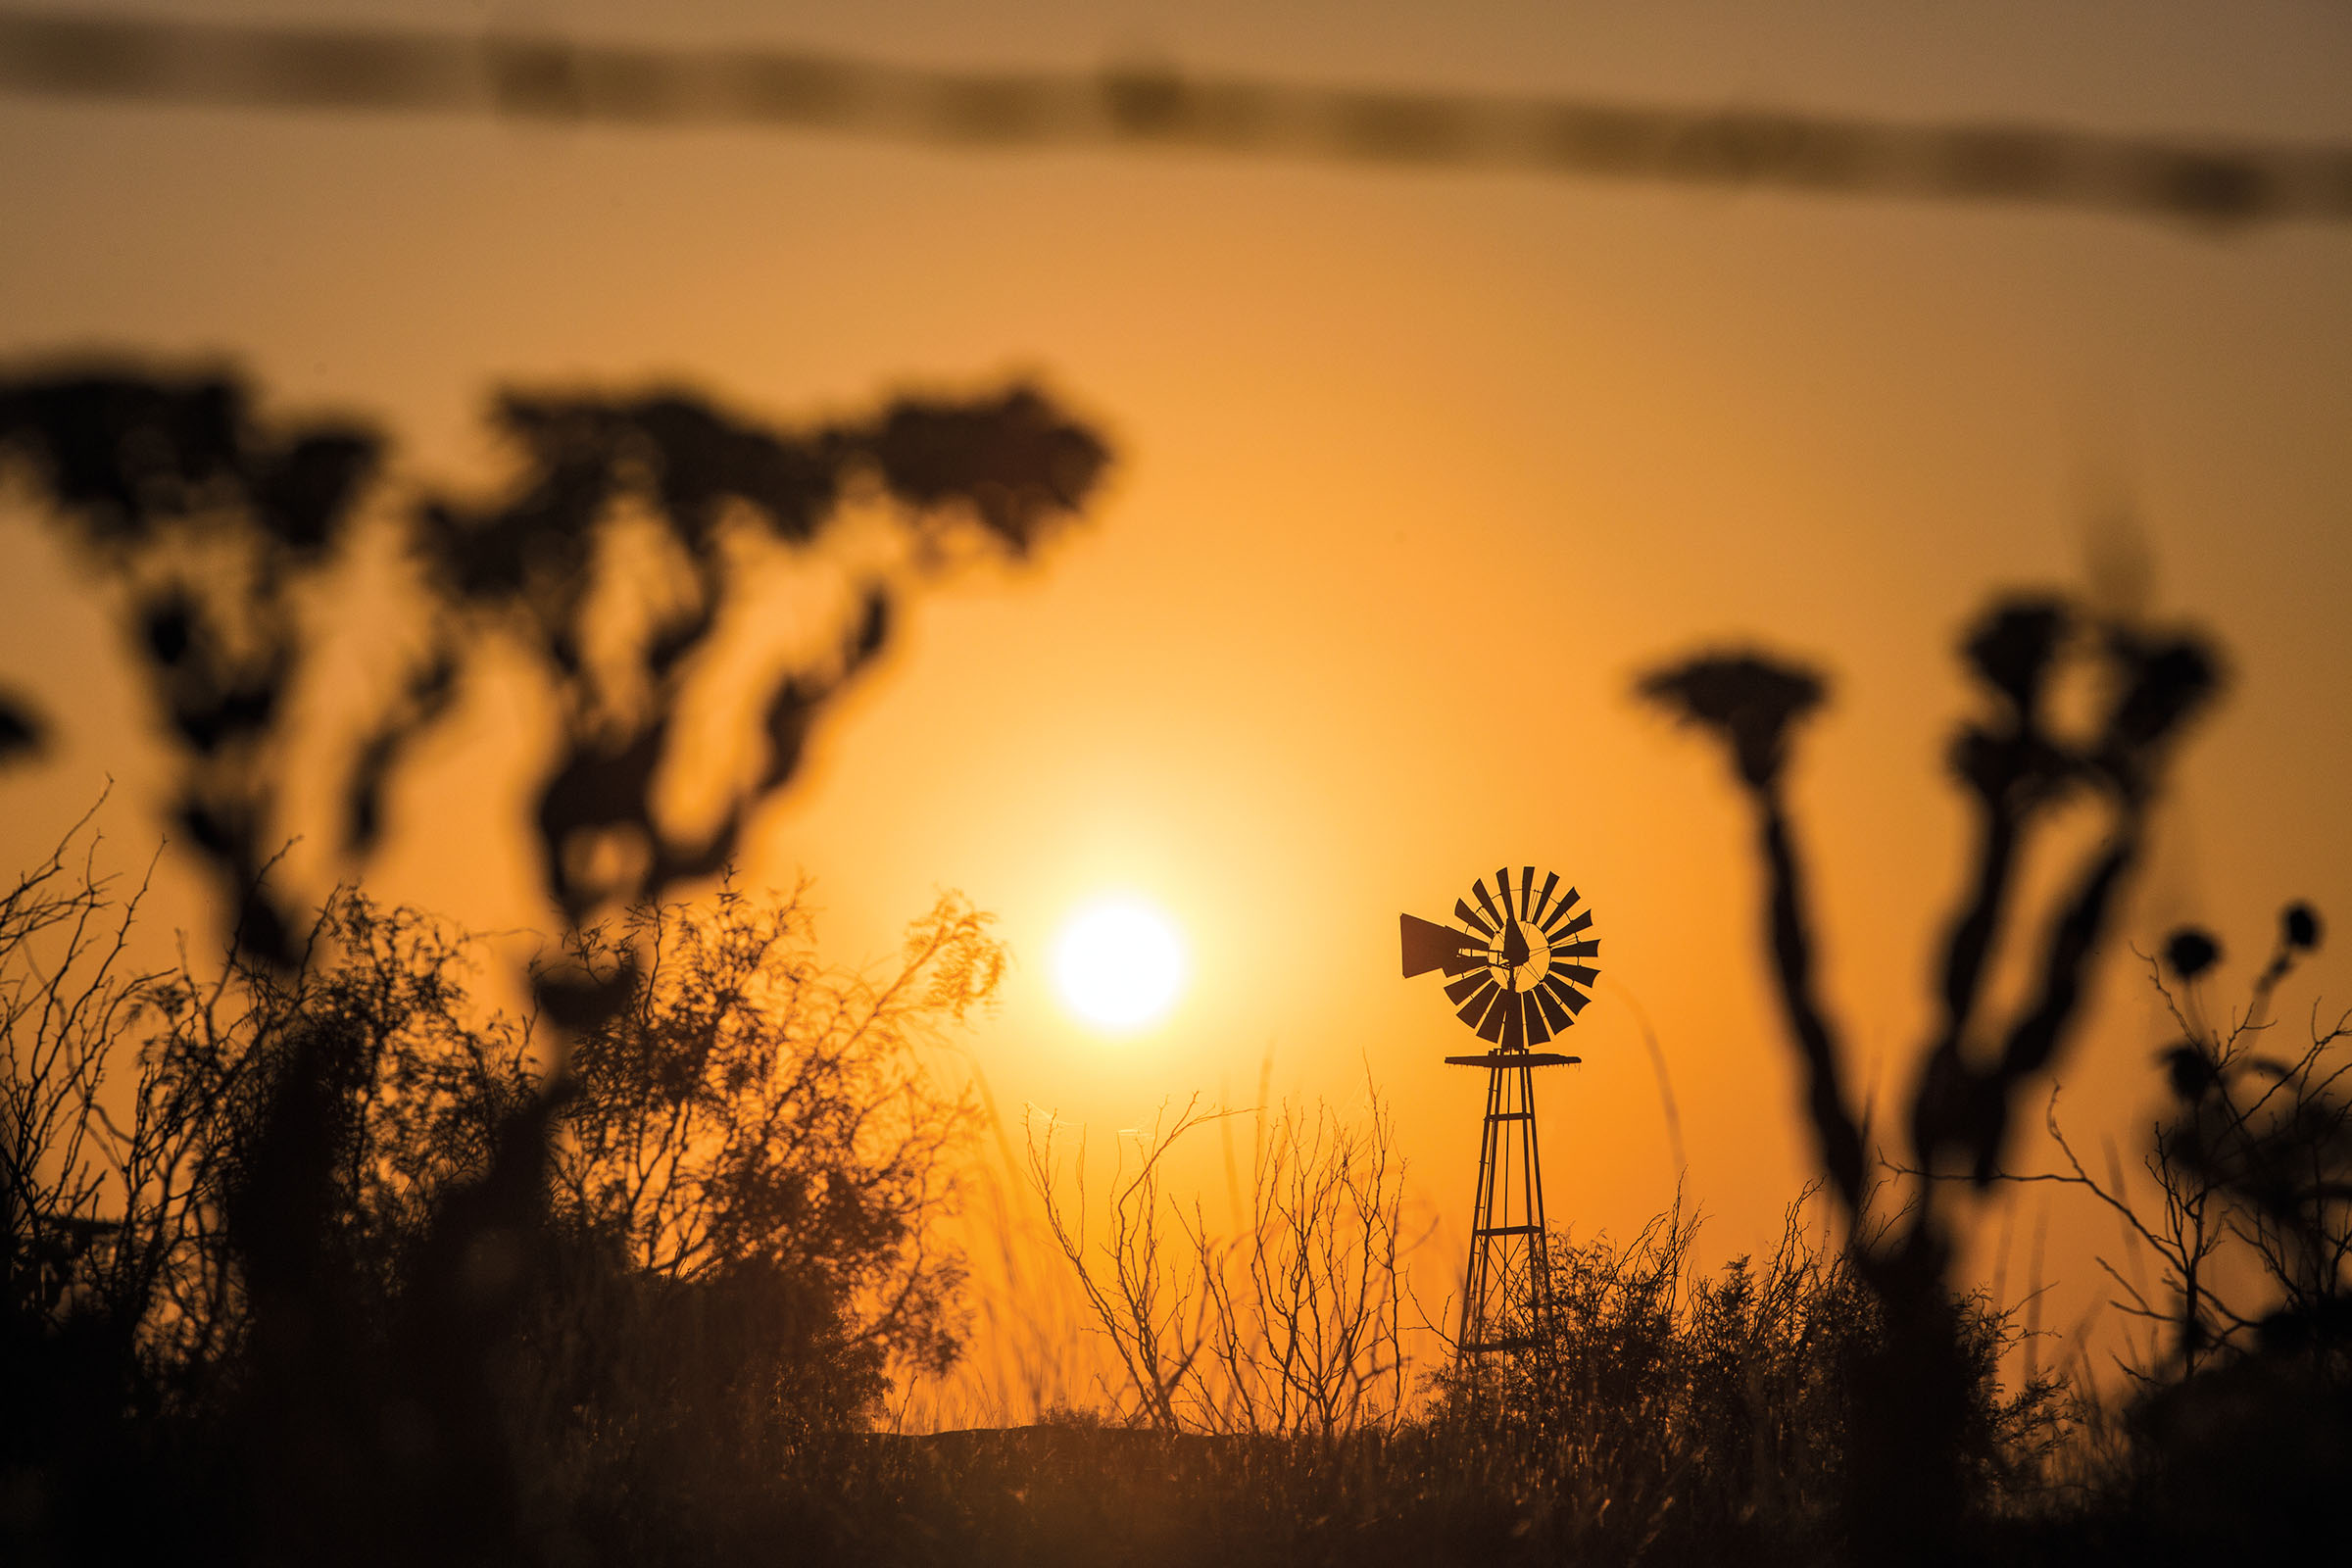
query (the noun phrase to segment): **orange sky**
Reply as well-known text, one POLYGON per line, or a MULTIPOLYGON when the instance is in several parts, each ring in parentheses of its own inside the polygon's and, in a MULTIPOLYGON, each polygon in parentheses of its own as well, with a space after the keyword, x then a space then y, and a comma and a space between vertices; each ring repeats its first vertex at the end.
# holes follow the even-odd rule
MULTIPOLYGON (((93 346, 241 358, 285 411, 353 407, 395 427, 414 472, 477 474, 489 382, 682 377, 785 421, 917 383, 956 387, 1032 369, 1112 433, 1121 461, 1097 521, 1028 569, 921 594, 886 670, 834 716, 810 769, 757 834, 760 880, 811 872, 838 952, 875 953, 945 885, 999 912, 1022 962, 970 1052, 1005 1107, 1033 1103, 1108 1130, 1197 1090, 1248 1099, 1269 1051, 1281 1090, 1348 1098, 1369 1073, 1396 1105, 1416 1190, 1458 1235, 1470 1194, 1480 1084, 1438 1059, 1468 1043, 1429 983, 1396 977, 1396 913, 1443 914, 1475 875, 1529 861, 1574 878, 1597 910, 1605 978, 1573 1043, 1588 1064, 1543 1083, 1553 1221, 1625 1234, 1674 1192, 1656 1087, 1630 998, 1648 1012, 1670 1063, 1710 1257, 1763 1243, 1803 1169, 1787 1059, 1761 981, 1745 823, 1719 758, 1629 703, 1632 672, 1703 640, 1753 632, 1834 668, 1838 701, 1803 744, 1795 792, 1828 939, 1828 982, 1857 1054, 1900 1082, 1923 1025, 1928 949, 1960 877, 1964 816, 1936 762, 1964 694, 1947 652, 1955 626, 1998 585, 2082 582, 2094 518, 2128 506, 2154 565, 2154 607, 2216 630, 2238 673, 2229 707, 2193 739, 2127 927, 2144 951, 2183 917, 2220 929, 2241 984, 2282 900, 2308 896, 2352 931, 2352 836, 2338 803, 2352 767, 2352 229, 2283 228, 2220 240, 2132 220, 1104 153, 1001 156, 735 132, 642 134, 430 119, 372 120, 0 103, 0 356, 93 346), (1074 902, 1114 886, 1162 900, 1195 944, 1196 989, 1163 1028, 1115 1045, 1081 1030, 1047 994, 1049 941, 1074 902)), ((1986 6, 1926 15, 1856 5, 1124 7, 705 4, 635 22, 620 5, 564 7, 565 25, 662 41, 747 38, 943 64, 1090 64, 1121 50, 1262 74, 1962 118, 2021 115, 2109 128, 2352 137, 2352 11, 2329 5, 1986 6)), ((115 774, 117 841, 137 840, 157 777, 98 614, 14 499, 0 517, 0 665, 62 719, 62 756, 0 780, 0 837, 21 860, 115 774)), ((377 889, 486 926, 538 920, 520 854, 485 854, 520 823, 512 722, 481 704, 405 794, 377 889)), ((2139 976, 2111 961, 2069 1082, 2070 1123, 2131 1143, 2153 1105, 2155 1022, 2139 976)), ((2087 1258, 2112 1226, 2060 1212, 2049 1253, 2067 1322, 2098 1294, 2087 1258)), ((453 3, 242 8, 253 15, 546 23, 541 11, 453 3)), ((2341 943, 2286 998, 2352 997, 2341 943)))

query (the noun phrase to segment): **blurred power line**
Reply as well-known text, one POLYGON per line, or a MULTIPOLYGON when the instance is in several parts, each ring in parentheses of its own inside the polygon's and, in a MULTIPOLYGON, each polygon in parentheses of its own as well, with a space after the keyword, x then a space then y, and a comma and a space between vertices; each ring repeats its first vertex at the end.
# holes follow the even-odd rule
POLYGON ((177 23, 0 12, 0 90, 75 97, 272 108, 481 113, 632 125, 751 125, 991 147, 1152 147, 1948 200, 2027 202, 2166 217, 2220 226, 2278 220, 2352 220, 2352 145, 2101 135, 2029 123, 1910 124, 1765 110, 1688 111, 1567 99, 1320 87, 1133 67, 1092 74, 924 71, 833 56, 752 50, 686 50, 577 43, 547 35, 177 23))

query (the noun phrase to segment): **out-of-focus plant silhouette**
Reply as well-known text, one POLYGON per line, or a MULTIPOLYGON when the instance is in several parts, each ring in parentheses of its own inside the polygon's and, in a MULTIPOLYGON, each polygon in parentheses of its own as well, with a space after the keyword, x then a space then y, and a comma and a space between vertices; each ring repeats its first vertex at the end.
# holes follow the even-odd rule
MULTIPOLYGON (((984 547, 1020 559, 1090 495, 1107 457, 1100 441, 1026 387, 964 404, 903 400, 875 418, 789 436, 759 428, 679 394, 625 400, 505 397, 497 417, 527 459, 516 494, 483 508, 434 501, 422 509, 422 551, 456 627, 486 616, 537 657, 564 721, 564 744, 538 796, 536 823, 547 890, 575 920, 609 902, 657 897, 675 882, 711 877, 732 857, 746 808, 792 778, 815 714, 886 648, 898 582, 876 572, 858 586, 859 610, 834 656, 812 670, 778 670, 753 706, 766 751, 712 827, 691 834, 664 825, 654 796, 661 769, 672 766, 681 693, 728 618, 750 612, 730 559, 758 540, 807 548, 854 499, 894 502, 914 570, 937 570, 956 559, 949 534, 967 527, 984 547), (590 657, 591 609, 621 573, 645 569, 599 540, 598 524, 625 506, 659 523, 652 548, 682 569, 688 588, 612 665, 590 657), (598 838, 623 838, 601 856, 598 838)), ((364 843, 385 768, 417 734, 426 712, 395 714, 370 745, 355 780, 352 833, 364 843)), ((461 643, 445 625, 435 672, 455 659, 461 643)))
POLYGON ((306 647, 301 599, 347 531, 356 504, 382 458, 382 440, 370 429, 337 420, 269 428, 254 418, 243 384, 225 375, 170 380, 131 372, 72 372, 0 381, 0 454, 24 462, 89 562, 120 586, 122 616, 179 760, 174 827, 212 864, 243 943, 281 961, 294 961, 294 933, 283 912, 261 894, 263 868, 278 848, 276 750, 306 647))
POLYGON ((45 740, 46 726, 37 712, 27 702, 12 693, 0 692, 0 765, 25 760, 39 753, 45 740))
POLYGON ((2098 618, 2055 596, 1998 600, 1965 634, 1959 651, 1986 705, 1955 732, 1947 762, 1977 811, 1976 863, 1942 947, 1936 1022, 1907 1101, 1905 1158, 1884 1163, 1867 1139, 1868 1111, 1853 1099, 1838 1034, 1816 992, 1814 931, 1785 791, 1794 728, 1827 697, 1817 672, 1762 653, 1708 654, 1643 676, 1640 695, 1726 742, 1756 819, 1767 883, 1766 939, 1785 1021, 1803 1069, 1806 1113, 1830 1191, 1848 1213, 1851 1263, 1886 1314, 1886 1339, 1855 1385, 1858 1437, 1846 1494, 1853 1547, 1861 1561, 1936 1560, 1959 1553, 1969 1495, 1962 1470, 1970 1379, 1948 1278, 1954 1244, 1951 1204, 1936 1178, 1952 1172, 1983 1188, 2001 1171, 2017 1101, 2054 1064, 2080 1013, 2090 971, 2128 873, 2140 858, 2166 764, 2180 733, 2221 688, 2220 661, 2202 636, 2098 618), (1996 948, 2016 919, 2017 885, 2032 838, 2062 804, 2088 803, 2104 817, 2104 840, 2074 872, 2047 932, 2020 949, 2033 978, 2024 1004, 2005 1023, 1985 1015, 1984 983, 1996 948), (2085 727, 2062 722, 2055 694, 2063 682, 2083 691, 2097 714, 2085 727), (1874 1205, 1892 1204, 1893 1223, 1873 1224, 1874 1205))
MULTIPOLYGON (((1109 457, 1101 439, 1030 387, 957 401, 905 397, 872 416, 792 432, 761 426, 682 390, 640 396, 501 394, 494 416, 518 465, 504 493, 475 502, 426 492, 390 520, 418 571, 423 625, 394 627, 370 663, 383 688, 348 725, 338 843, 364 857, 382 835, 384 791, 398 764, 449 710, 468 667, 501 650, 527 655, 559 719, 560 741, 534 791, 534 830, 545 890, 572 923, 715 874, 733 856, 748 812, 792 779, 818 712, 887 648, 893 608, 906 586, 979 553, 1024 558, 1092 497, 1109 457), (893 561, 861 570, 855 612, 830 656, 767 670, 747 710, 762 747, 701 826, 679 825, 657 797, 665 772, 682 767, 684 714, 761 609, 745 558, 764 547, 808 553, 860 501, 879 503, 902 537, 893 561)), ((217 875, 243 946, 280 963, 296 962, 294 901, 270 892, 264 872, 290 832, 285 777, 297 736, 296 698, 334 613, 334 573, 388 452, 380 433, 356 422, 266 419, 246 382, 228 372, 172 376, 100 367, 0 380, 0 456, 20 459, 91 564, 119 590, 131 641, 178 759, 174 822, 217 875)), ((556 1015, 588 1021, 626 999, 625 967, 597 990, 555 970, 541 977, 556 1015)))

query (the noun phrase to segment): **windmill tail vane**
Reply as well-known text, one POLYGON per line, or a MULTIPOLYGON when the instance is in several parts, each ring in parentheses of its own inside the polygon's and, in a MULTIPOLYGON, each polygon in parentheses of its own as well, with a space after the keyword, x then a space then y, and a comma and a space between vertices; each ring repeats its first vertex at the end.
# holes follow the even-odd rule
POLYGON ((1534 1067, 1577 1064, 1581 1057, 1531 1050, 1567 1031, 1591 1002, 1600 943, 1592 933, 1593 916, 1573 885, 1560 892, 1561 877, 1524 866, 1515 884, 1507 868, 1473 882, 1469 898, 1455 900, 1452 926, 1402 913, 1399 926, 1402 973, 1407 979, 1438 971, 1458 1018, 1494 1049, 1483 1054, 1446 1056, 1447 1063, 1488 1068, 1489 1083, 1457 1350, 1465 1364, 1486 1353, 1526 1348, 1543 1336, 1553 1310, 1533 1087, 1534 1067))

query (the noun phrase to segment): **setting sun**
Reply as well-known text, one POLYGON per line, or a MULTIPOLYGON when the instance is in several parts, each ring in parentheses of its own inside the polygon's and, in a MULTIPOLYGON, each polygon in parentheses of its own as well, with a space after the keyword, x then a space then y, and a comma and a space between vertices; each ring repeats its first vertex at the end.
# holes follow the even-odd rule
POLYGON ((1056 948, 1054 973, 1059 996, 1074 1012, 1099 1028, 1116 1032, 1132 1031, 1157 1021, 1167 1013, 1182 989, 1186 967, 1183 948, 1173 924, 1158 907, 1139 898, 1119 896, 1097 899, 1081 907, 1064 927, 1056 948))

